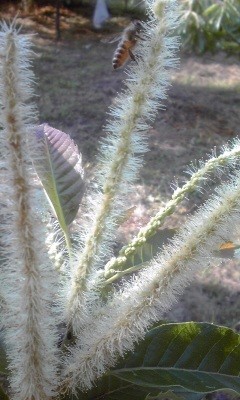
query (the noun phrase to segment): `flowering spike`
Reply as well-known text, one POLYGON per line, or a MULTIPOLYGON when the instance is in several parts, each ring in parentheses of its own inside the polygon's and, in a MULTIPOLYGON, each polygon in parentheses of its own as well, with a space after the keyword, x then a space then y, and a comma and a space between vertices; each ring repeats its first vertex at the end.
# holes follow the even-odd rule
POLYGON ((68 362, 66 373, 68 384, 74 389, 79 386, 83 389, 91 388, 95 380, 116 363, 117 357, 123 356, 126 351, 133 350, 135 342, 142 339, 148 328, 155 322, 161 319, 164 313, 176 302, 177 298, 192 279, 195 272, 207 267, 213 263, 214 250, 221 244, 224 238, 229 239, 239 226, 240 214, 240 172, 237 172, 230 183, 222 185, 214 196, 189 220, 172 241, 149 265, 123 287, 115 292, 109 302, 96 312, 96 319, 82 331, 75 348, 71 352, 71 356, 68 362))
POLYGON ((86 209, 91 210, 85 233, 85 242, 81 251, 78 255, 72 271, 71 280, 68 294, 67 317, 73 328, 74 332, 79 332, 83 315, 82 308, 87 297, 90 303, 95 296, 90 293, 93 289, 92 281, 99 281, 97 271, 103 271, 104 263, 110 255, 118 220, 126 208, 127 195, 136 179, 138 171, 142 164, 142 155, 147 149, 145 134, 148 127, 148 121, 152 120, 162 102, 166 97, 166 92, 170 79, 169 67, 175 67, 177 63, 175 53, 178 46, 178 38, 171 35, 176 23, 176 2, 171 0, 161 2, 164 11, 160 21, 151 14, 147 23, 142 23, 144 31, 141 35, 144 40, 140 40, 137 50, 137 63, 129 68, 125 91, 117 97, 116 106, 110 110, 111 119, 106 126, 107 137, 102 144, 100 153, 101 169, 98 175, 97 185, 98 191, 92 192, 90 201, 86 209))
POLYGON ((159 228, 169 216, 173 214, 177 207, 186 197, 186 196, 200 188, 207 181, 210 174, 214 172, 216 175, 220 175, 227 167, 232 168, 234 163, 236 163, 239 158, 240 152, 240 142, 238 138, 232 142, 232 145, 228 147, 224 147, 222 153, 217 157, 215 153, 211 158, 204 163, 201 162, 198 169, 191 167, 192 171, 189 170, 189 174, 191 174, 191 178, 181 187, 177 186, 172 195, 172 199, 167 202, 165 206, 161 208, 157 214, 151 218, 147 225, 141 228, 137 236, 129 243, 120 250, 118 257, 114 257, 105 265, 105 279, 110 279, 114 282, 114 274, 118 280, 118 274, 122 269, 124 272, 124 267, 129 259, 134 256, 139 249, 144 245, 149 238, 157 232, 159 228))
MULTIPOLYGON (((10 380, 12 398, 18 400, 45 400, 54 395, 57 383, 56 330, 56 320, 50 307, 53 302, 53 287, 54 277, 45 246, 45 231, 40 219, 40 213, 36 213, 36 204, 43 200, 39 198, 39 189, 34 188, 33 181, 34 177, 27 149, 32 147, 33 129, 32 123, 36 121, 35 109, 27 104, 32 94, 31 84, 33 77, 29 69, 31 53, 28 36, 19 35, 14 24, 10 26, 2 24, 0 34, 0 98, 1 118, 0 141, 1 173, 1 216, 5 237, 3 252, 4 262, 1 267, 1 293, 4 299, 3 316, 8 353, 12 375, 10 380)), ((37 153, 38 149, 32 149, 32 157, 37 153)))

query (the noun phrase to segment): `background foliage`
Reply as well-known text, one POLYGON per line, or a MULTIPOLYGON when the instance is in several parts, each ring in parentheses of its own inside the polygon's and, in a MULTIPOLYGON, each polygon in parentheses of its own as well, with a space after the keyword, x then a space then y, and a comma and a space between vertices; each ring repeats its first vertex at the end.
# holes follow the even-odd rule
MULTIPOLYGON (((178 33, 181 35, 183 48, 188 51, 194 51, 198 53, 202 53, 208 51, 214 52, 222 50, 233 53, 239 53, 240 47, 240 0, 180 0, 181 11, 180 15, 181 23, 178 33)), ((144 0, 106 0, 111 16, 127 15, 131 17, 143 19, 144 0)), ((84 12, 92 13, 97 0, 22 0, 22 4, 25 10, 44 4, 56 7, 60 5, 71 8, 79 8, 79 13, 84 12)))
POLYGON ((194 50, 199 53, 210 51, 224 50, 238 53, 240 49, 240 4, 239 0, 225 0, 221 1, 211 0, 204 0, 200 1, 196 0, 181 0, 181 25, 179 31, 183 41, 183 48, 190 50, 194 50))

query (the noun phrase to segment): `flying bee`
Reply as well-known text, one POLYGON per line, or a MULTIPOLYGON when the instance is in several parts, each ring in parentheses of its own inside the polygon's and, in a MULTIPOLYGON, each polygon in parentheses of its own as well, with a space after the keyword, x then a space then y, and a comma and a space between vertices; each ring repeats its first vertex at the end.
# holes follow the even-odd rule
POLYGON ((136 44, 138 39, 143 39, 139 35, 143 27, 139 20, 135 19, 126 27, 121 35, 120 35, 107 42, 111 43, 119 41, 117 48, 114 53, 112 63, 114 69, 120 68, 127 62, 129 58, 135 61, 135 57, 132 51, 136 44))

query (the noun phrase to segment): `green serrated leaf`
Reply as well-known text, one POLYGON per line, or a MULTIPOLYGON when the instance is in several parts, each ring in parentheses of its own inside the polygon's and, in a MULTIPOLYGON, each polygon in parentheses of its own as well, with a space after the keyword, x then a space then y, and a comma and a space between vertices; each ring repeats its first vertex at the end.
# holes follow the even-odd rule
MULTIPOLYGON (((235 393, 240 391, 240 380, 239 376, 240 368, 240 336, 230 329, 206 323, 196 323, 163 324, 150 330, 143 341, 136 346, 134 353, 130 353, 111 371, 96 383, 96 387, 86 393, 79 392, 73 400, 144 400, 153 398, 157 400, 161 393, 169 391, 185 400, 201 400, 205 394, 228 388, 227 393, 235 393)), ((63 400, 69 400, 66 396, 63 400)))
POLYGON ((161 391, 168 389, 174 390, 176 386, 187 392, 191 392, 201 394, 205 394, 219 390, 230 389, 240 394, 240 377, 238 376, 240 371, 240 338, 238 334, 227 328, 204 323, 184 323, 182 324, 169 324, 163 325, 150 331, 143 342, 136 349, 133 355, 129 356, 125 361, 124 367, 111 371, 110 374, 123 380, 127 383, 139 386, 143 388, 149 388, 149 391, 158 389, 161 391))
POLYGON ((183 368, 169 368, 153 367, 151 368, 144 368, 126 369, 120 372, 118 371, 114 373, 127 382, 143 387, 150 388, 154 388, 160 390, 166 388, 177 386, 184 387, 188 391, 206 394, 229 387, 233 390, 240 394, 240 378, 238 377, 227 376, 223 374, 216 373, 184 370, 183 368))

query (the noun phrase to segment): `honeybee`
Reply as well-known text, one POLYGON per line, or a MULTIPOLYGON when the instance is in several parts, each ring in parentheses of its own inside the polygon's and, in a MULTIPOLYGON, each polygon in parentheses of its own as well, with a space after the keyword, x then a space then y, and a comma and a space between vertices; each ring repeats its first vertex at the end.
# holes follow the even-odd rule
POLYGON ((116 41, 120 41, 114 53, 112 63, 114 69, 122 67, 128 60, 130 58, 135 61, 135 57, 132 51, 136 44, 138 39, 143 39, 139 36, 139 32, 143 29, 141 22, 139 20, 135 19, 126 27, 121 35, 120 35, 107 42, 112 43, 116 41))

